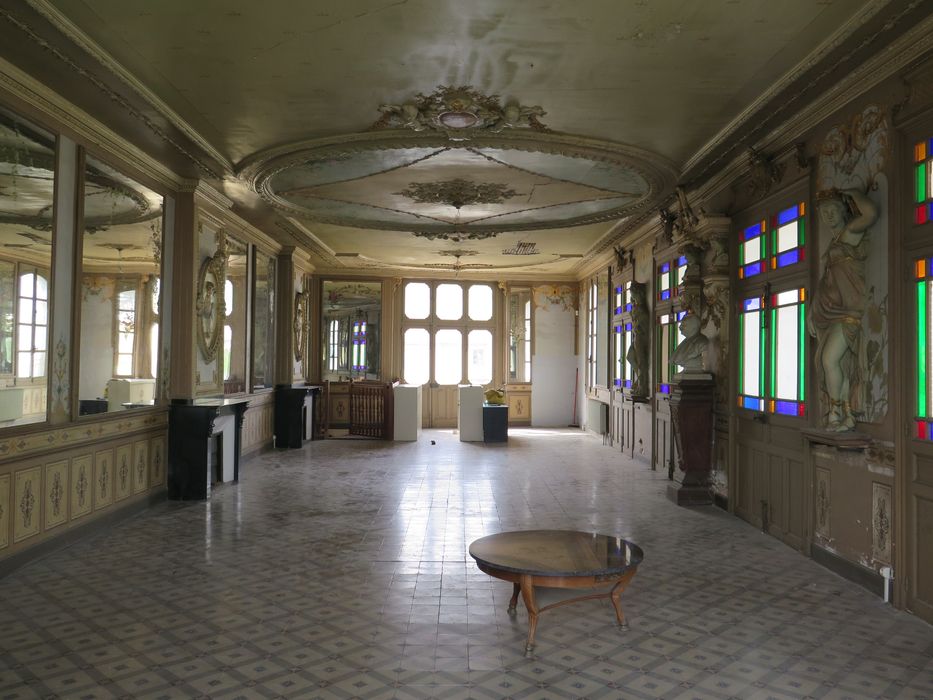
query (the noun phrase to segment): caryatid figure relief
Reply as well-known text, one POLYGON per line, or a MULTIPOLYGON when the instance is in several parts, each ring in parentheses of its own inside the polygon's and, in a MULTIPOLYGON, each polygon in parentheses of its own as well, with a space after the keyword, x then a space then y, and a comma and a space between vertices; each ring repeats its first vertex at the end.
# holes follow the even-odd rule
POLYGON ((869 244, 867 231, 878 218, 877 205, 859 189, 833 190, 817 193, 817 203, 821 223, 832 236, 823 257, 823 272, 810 309, 808 322, 810 334, 817 339, 816 364, 819 371, 821 390, 829 407, 824 406, 824 428, 833 431, 854 430, 857 416, 862 413, 865 395, 866 365, 862 326, 862 319, 866 305, 865 267, 869 244))
POLYGON ((632 391, 633 396, 645 397, 649 394, 649 363, 650 329, 647 299, 647 284, 633 281, 631 288, 633 306, 632 313, 632 322, 633 338, 632 343, 627 352, 626 358, 631 365, 633 370, 632 391))

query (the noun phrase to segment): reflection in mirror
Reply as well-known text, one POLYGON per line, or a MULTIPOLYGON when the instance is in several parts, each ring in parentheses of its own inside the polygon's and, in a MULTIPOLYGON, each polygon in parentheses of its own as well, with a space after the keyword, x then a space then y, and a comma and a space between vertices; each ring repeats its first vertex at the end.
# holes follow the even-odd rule
POLYGON ((223 345, 223 378, 225 395, 240 393, 245 391, 246 364, 247 308, 247 265, 248 245, 228 235, 226 241, 228 256, 224 286, 225 316, 222 339, 223 345))
POLYGON ((322 379, 336 381, 348 379, 380 379, 380 339, 382 282, 334 281, 324 281, 322 287, 322 379))
POLYGON ((47 414, 49 347, 49 311, 55 152, 55 137, 0 109, 0 427, 44 421, 47 414))
POLYGON ((531 382, 532 295, 530 289, 522 289, 512 288, 509 292, 508 316, 509 320, 509 337, 508 382, 513 383, 526 383, 531 382))
POLYGON ((275 258, 257 250, 255 256, 255 283, 253 341, 253 389, 271 388, 273 384, 274 338, 274 318, 275 258))
POLYGON ((79 413, 85 415, 149 406, 154 404, 159 359, 160 283, 163 199, 159 194, 88 155, 85 163, 81 281, 79 413))

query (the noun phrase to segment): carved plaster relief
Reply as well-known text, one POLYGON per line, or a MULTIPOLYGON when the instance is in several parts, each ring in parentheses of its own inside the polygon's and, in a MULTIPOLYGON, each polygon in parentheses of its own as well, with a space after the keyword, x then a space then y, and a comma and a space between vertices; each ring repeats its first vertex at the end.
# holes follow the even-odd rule
POLYGON ((30 469, 16 472, 15 477, 13 508, 14 533, 13 541, 18 542, 36 534, 40 531, 41 489, 41 467, 35 467, 30 469))
POLYGON ((71 518, 75 519, 91 513, 92 508, 93 491, 92 476, 92 463, 91 454, 73 458, 71 464, 71 518))
POLYGON ((116 450, 116 454, 114 464, 115 469, 114 480, 114 500, 121 500, 129 496, 131 492, 132 478, 132 447, 129 445, 121 445, 116 450))
POLYGON ((872 487, 872 521, 871 525, 872 537, 872 556, 875 560, 891 564, 891 540, 893 524, 893 507, 892 490, 890 486, 873 482, 872 487))
POLYGON ((46 495, 45 512, 45 529, 50 529, 62 524, 68 519, 68 473, 66 460, 46 465, 45 470, 46 495))
POLYGON ((144 440, 133 442, 133 456, 132 471, 133 493, 139 493, 143 491, 148 487, 149 475, 148 442, 144 440))
POLYGON ((95 453, 94 485, 95 493, 94 501, 96 509, 103 508, 113 503, 114 493, 113 450, 102 450, 95 453))
POLYGON ((831 475, 828 469, 818 467, 815 471, 816 473, 815 479, 816 483, 815 494, 815 531, 818 536, 829 540, 831 536, 830 522, 831 512, 831 475))

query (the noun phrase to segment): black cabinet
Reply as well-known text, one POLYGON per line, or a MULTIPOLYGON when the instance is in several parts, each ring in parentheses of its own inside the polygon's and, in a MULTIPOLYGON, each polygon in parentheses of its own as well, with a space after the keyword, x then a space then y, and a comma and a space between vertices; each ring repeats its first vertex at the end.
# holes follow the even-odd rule
POLYGON ((275 407, 274 430, 277 448, 300 448, 304 441, 314 439, 317 428, 315 406, 321 390, 319 386, 296 385, 275 387, 275 407))
POLYGON ((493 405, 484 403, 483 408, 483 432, 484 442, 504 442, 508 440, 508 405, 493 405))

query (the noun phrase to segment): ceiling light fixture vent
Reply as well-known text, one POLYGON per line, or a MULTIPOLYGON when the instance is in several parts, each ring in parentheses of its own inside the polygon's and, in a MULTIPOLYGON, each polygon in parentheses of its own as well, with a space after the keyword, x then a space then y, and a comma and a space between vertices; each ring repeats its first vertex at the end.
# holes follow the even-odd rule
POLYGON ((502 250, 502 255, 520 255, 524 256, 531 255, 535 255, 540 253, 536 246, 536 242, 531 242, 519 241, 514 247, 502 250))

